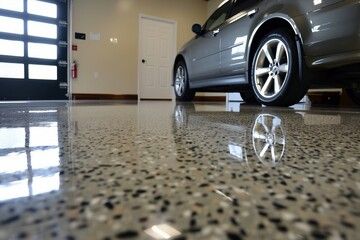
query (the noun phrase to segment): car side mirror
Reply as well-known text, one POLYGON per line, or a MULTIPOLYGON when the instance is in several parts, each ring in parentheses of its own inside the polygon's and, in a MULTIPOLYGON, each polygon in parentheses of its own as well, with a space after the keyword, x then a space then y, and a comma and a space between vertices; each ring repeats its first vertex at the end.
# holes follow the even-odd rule
POLYGON ((199 24, 194 24, 192 27, 192 31, 197 35, 201 35, 202 31, 202 26, 199 24))

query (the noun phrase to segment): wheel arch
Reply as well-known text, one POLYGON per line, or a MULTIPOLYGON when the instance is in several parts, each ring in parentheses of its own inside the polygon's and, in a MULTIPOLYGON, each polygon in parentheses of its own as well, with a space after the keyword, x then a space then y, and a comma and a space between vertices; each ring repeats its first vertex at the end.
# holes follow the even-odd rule
MULTIPOLYGON (((297 41, 297 45, 301 47, 303 43, 303 41, 301 33, 296 25, 295 21, 287 15, 283 14, 277 14, 275 15, 270 15, 260 22, 253 31, 250 38, 248 44, 247 63, 247 73, 251 68, 252 62, 252 58, 255 53, 258 44, 264 36, 274 29, 278 28, 282 28, 286 29, 293 34, 297 41)), ((302 55, 302 50, 298 48, 300 54, 302 55)))

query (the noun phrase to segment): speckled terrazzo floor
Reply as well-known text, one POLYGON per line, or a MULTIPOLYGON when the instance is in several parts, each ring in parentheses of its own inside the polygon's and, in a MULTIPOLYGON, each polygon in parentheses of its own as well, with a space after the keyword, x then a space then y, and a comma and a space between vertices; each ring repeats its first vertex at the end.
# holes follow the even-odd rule
POLYGON ((292 240, 313 239, 360 239, 360 111, 325 110, 277 109, 235 105, 227 107, 219 104, 178 104, 163 102, 122 103, 118 102, 84 102, 80 103, 52 103, 12 104, 0 105, 0 239, 213 239, 288 239, 292 240))

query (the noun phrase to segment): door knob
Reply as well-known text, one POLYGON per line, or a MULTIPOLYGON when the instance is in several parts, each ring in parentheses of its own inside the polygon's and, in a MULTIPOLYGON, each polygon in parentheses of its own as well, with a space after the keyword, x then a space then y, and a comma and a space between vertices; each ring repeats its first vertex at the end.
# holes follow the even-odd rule
POLYGON ((146 63, 146 60, 144 59, 142 59, 142 63, 146 63))

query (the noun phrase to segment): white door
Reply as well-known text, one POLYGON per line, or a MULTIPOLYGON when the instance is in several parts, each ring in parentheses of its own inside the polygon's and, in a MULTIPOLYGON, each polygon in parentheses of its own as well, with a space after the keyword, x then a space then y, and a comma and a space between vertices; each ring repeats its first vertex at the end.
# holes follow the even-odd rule
POLYGON ((139 63, 139 99, 173 99, 174 95, 172 87, 172 71, 176 50, 176 24, 175 22, 144 16, 140 16, 140 37, 139 44, 140 42, 139 63))

